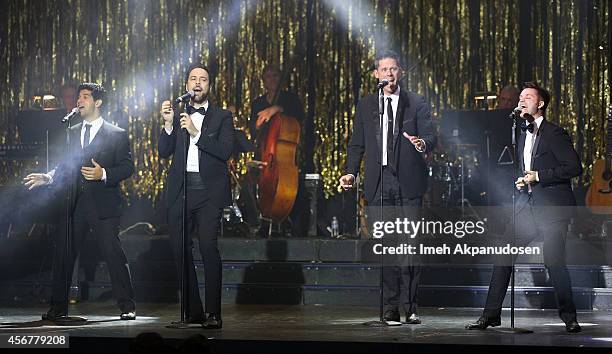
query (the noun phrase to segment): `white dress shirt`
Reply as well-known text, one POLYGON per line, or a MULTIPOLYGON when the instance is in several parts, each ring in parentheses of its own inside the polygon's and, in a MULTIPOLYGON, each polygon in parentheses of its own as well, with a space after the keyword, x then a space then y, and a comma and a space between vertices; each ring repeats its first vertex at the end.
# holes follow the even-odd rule
POLYGON ((91 122, 85 121, 85 119, 82 123, 81 133, 80 135, 81 147, 85 146, 84 145, 84 137, 86 129, 86 125, 91 125, 90 132, 90 136, 88 144, 90 144, 102 126, 104 122, 104 118, 98 117, 97 119, 91 122))
POLYGON ((395 131, 395 123, 398 119, 397 115, 397 111, 399 100, 400 87, 398 86, 395 92, 390 95, 384 95, 383 124, 382 130, 383 132, 382 146, 383 152, 383 160, 382 162, 383 166, 386 166, 388 161, 387 154, 387 143, 388 139, 393 139, 393 136, 387 138, 388 128, 388 98, 392 99, 391 103, 393 112, 393 131, 395 131))
MULTIPOLYGON (((199 153, 198 148, 196 144, 200 138, 203 121, 205 117, 196 111, 195 113, 191 114, 190 117, 194 125, 198 131, 197 135, 194 137, 190 136, 190 140, 187 157, 187 163, 186 168, 187 172, 199 172, 199 153)), ((205 101, 203 107, 208 112, 209 102, 205 101)), ((169 130, 165 128, 164 129, 169 136, 172 132, 173 128, 169 130)))
MULTIPOLYGON (((81 146, 83 149, 85 130, 86 132, 86 126, 87 124, 91 125, 90 131, 89 144, 91 143, 102 126, 105 122, 103 118, 99 117, 91 122, 84 120, 82 123, 80 138, 81 146)), ((47 184, 53 184, 53 178, 56 172, 56 168, 46 173, 48 180, 47 184)), ((102 168, 102 174, 101 181, 106 182, 107 177, 106 172, 104 168, 102 168)))
POLYGON ((533 123, 534 125, 534 129, 533 133, 528 130, 524 131, 526 132, 525 144, 523 154, 523 158, 525 171, 532 171, 531 161, 533 145, 534 145, 539 127, 543 120, 543 116, 539 116, 539 117, 535 119, 533 123))
MULTIPOLYGON (((81 147, 84 147, 84 137, 86 129, 86 125, 91 125, 90 131, 90 135, 88 145, 92 142, 98 132, 104 123, 104 118, 99 117, 91 122, 84 120, 82 123, 81 135, 80 139, 81 143, 81 147)), ((105 183, 107 178, 105 169, 102 167, 102 175, 101 180, 105 183)))

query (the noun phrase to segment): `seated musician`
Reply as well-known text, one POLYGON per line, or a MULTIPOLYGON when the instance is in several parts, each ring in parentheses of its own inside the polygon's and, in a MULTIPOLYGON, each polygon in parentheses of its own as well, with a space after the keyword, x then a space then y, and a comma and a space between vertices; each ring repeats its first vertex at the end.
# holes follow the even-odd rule
POLYGON ((251 112, 249 124, 249 128, 252 139, 256 139, 261 130, 266 130, 268 121, 276 114, 280 112, 292 117, 296 118, 299 123, 302 124, 305 116, 302 104, 298 96, 294 93, 280 89, 281 72, 277 66, 272 65, 268 65, 264 70, 262 77, 265 93, 254 100, 251 106, 251 112), (278 91, 278 96, 274 104, 274 100, 278 91))
MULTIPOLYGON (((302 127, 305 119, 304 109, 300 98, 294 93, 287 91, 281 89, 281 71, 276 65, 267 65, 263 72, 262 79, 265 93, 254 100, 251 106, 251 112, 249 124, 249 130, 251 138, 258 146, 261 142, 257 141, 258 136, 266 136, 269 121, 275 114, 280 113, 293 117, 299 122, 302 127)), ((312 156, 308 156, 300 157, 298 152, 297 162, 300 173, 300 180, 295 203, 289 216, 289 220, 291 224, 291 234, 295 237, 305 237, 308 229, 308 217, 309 209, 308 202, 305 197, 303 182, 304 165, 306 165, 308 159, 312 160, 312 156)), ((259 152, 256 150, 255 160, 260 160, 259 152)), ((299 147, 298 151, 304 152, 299 147)), ((262 229, 267 229, 267 227, 262 227, 262 229)))

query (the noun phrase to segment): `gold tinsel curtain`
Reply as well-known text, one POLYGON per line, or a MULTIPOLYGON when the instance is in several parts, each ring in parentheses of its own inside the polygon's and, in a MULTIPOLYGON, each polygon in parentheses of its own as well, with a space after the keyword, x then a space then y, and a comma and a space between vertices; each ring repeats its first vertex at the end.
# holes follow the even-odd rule
MULTIPOLYGON (((57 93, 61 84, 71 80, 102 82, 109 91, 107 112, 127 115, 137 174, 123 186, 129 196, 156 199, 163 187, 165 163, 158 160, 156 147, 160 124, 159 103, 182 92, 184 71, 189 61, 201 60, 209 65, 215 84, 213 91, 215 102, 224 107, 234 104, 238 109, 238 125, 246 128, 251 100, 262 93, 261 70, 269 62, 293 67, 287 86, 302 98, 308 116, 303 138, 306 145, 301 156, 307 167, 323 174, 325 191, 333 194, 343 169, 356 99, 372 90, 374 81, 370 73, 376 49, 389 47, 399 51, 411 69, 403 85, 426 96, 435 114, 444 109, 468 109, 473 107, 473 95, 477 92, 496 92, 506 84, 519 84, 524 80, 537 80, 552 91, 553 98, 548 117, 569 130, 587 169, 604 151, 605 109, 610 102, 609 73, 610 0, 547 1, 453 0, 352 1, 322 0, 283 1, 279 0, 196 1, 178 0, 66 0, 62 1, 13 0, 4 2, 0 15, 0 142, 4 144, 19 143, 16 121, 17 111, 27 108, 29 98, 40 93, 57 93)), ((0 184, 15 183, 27 172, 42 167, 2 160, 0 184)))

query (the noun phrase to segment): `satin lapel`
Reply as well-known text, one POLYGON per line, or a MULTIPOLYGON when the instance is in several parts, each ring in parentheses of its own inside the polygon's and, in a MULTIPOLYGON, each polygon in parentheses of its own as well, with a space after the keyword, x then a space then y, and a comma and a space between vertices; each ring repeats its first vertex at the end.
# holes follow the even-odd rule
POLYGON ((517 152, 519 164, 519 168, 523 171, 525 170, 524 155, 524 149, 525 145, 526 133, 525 132, 521 132, 519 136, 519 138, 517 152))
MULTIPOLYGON (((209 127, 211 120, 215 115, 216 111, 215 107, 210 104, 210 101, 209 104, 208 109, 203 119, 201 128, 200 139, 205 135, 209 127)), ((198 149, 198 160, 202 159, 200 158, 202 153, 200 149, 198 149)))
POLYGON ((409 107, 409 99, 408 94, 404 91, 400 91, 400 95, 396 114, 394 118, 395 119, 394 136, 394 151, 399 153, 398 144, 403 127, 404 119, 404 115, 406 111, 409 107))
POLYGON ((376 159, 380 160, 381 150, 381 136, 380 117, 378 109, 379 102, 379 98, 377 94, 374 101, 375 105, 370 111, 369 116, 371 117, 371 121, 372 121, 375 129, 374 129, 378 152, 377 153, 378 158, 376 159))
POLYGON ((88 149, 94 153, 95 154, 101 150, 104 144, 107 140, 105 138, 107 134, 107 129, 106 124, 110 124, 105 121, 100 128, 96 134, 88 147, 88 149))
POLYGON ((546 121, 547 120, 542 120, 541 124, 536 133, 536 138, 531 153, 531 166, 533 171, 534 165, 534 158, 537 152, 538 147, 542 134, 543 130, 545 129, 546 121))
POLYGON ((71 129, 70 134, 70 149, 71 149, 70 153, 72 154, 76 154, 81 152, 82 151, 81 140, 81 132, 82 126, 79 126, 79 128, 71 129))
POLYGON ((209 103, 209 107, 207 112, 203 119, 202 128, 202 134, 206 133, 209 127, 211 119, 213 118, 216 113, 216 108, 209 103))

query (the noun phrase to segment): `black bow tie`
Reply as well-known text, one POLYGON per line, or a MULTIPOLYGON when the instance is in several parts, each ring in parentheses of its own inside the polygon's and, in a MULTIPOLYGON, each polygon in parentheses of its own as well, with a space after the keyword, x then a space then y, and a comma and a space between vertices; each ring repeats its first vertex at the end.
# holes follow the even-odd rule
POLYGON ((520 127, 523 132, 525 132, 527 130, 531 133, 533 133, 535 127, 533 123, 530 123, 526 125, 524 122, 520 127))
POLYGON ((205 116, 206 112, 206 109, 203 107, 197 108, 197 109, 190 105, 189 104, 186 108, 186 110, 187 114, 191 115, 197 112, 198 113, 199 113, 203 116, 205 116))

